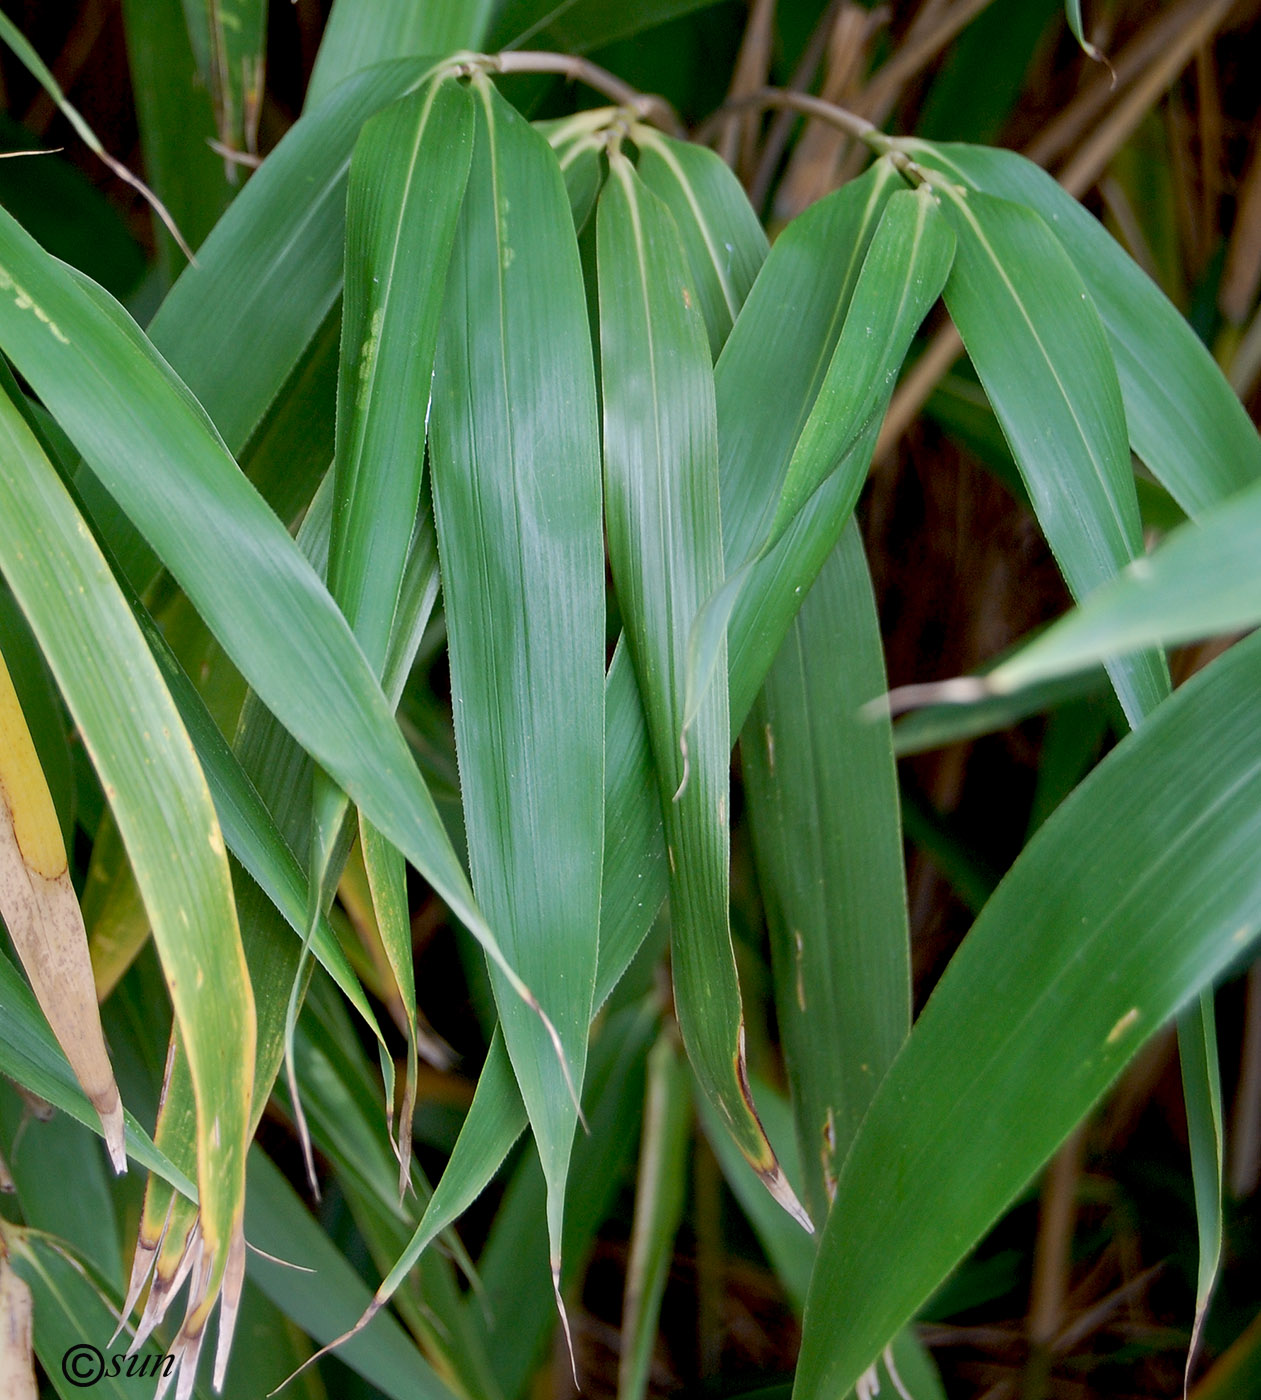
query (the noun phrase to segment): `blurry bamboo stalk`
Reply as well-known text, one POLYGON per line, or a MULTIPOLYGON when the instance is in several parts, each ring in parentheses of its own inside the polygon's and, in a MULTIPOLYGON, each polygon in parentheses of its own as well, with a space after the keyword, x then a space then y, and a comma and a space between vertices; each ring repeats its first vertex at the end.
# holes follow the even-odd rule
POLYGON ((1240 1074, 1232 1115, 1231 1149, 1228 1175, 1231 1192, 1236 1199, 1242 1200, 1252 1195, 1261 1181, 1261 960, 1251 965, 1246 984, 1245 1020, 1240 1074))
POLYGON ((1049 165, 1075 145, 1098 119, 1120 92, 1141 75, 1170 47, 1202 11, 1204 0, 1183 0, 1159 14, 1135 35, 1113 60, 1111 73, 1100 71, 1090 84, 1052 120, 1041 131, 1026 148, 1025 154, 1038 164, 1049 165))
POLYGON ((905 91, 908 84, 928 68, 962 29, 988 7, 992 0, 958 0, 938 16, 941 6, 931 9, 926 5, 891 58, 874 74, 860 98, 859 110, 878 125, 884 121, 905 91))
POLYGON ((1219 291, 1218 303, 1223 316, 1234 326, 1242 325, 1255 305, 1261 285, 1261 138, 1254 142, 1252 156, 1238 192, 1235 220, 1231 233, 1225 267, 1219 291))
POLYGON ((1233 0, 1198 0, 1187 23, 1169 46, 1161 51, 1150 66, 1094 131, 1059 175, 1060 183, 1077 196, 1092 186, 1119 148, 1203 44, 1207 41, 1230 10, 1233 0))
POLYGON ((1248 328, 1237 346, 1230 366, 1229 377, 1232 386, 1246 403, 1261 383, 1261 307, 1258 307, 1248 328))
MULTIPOLYGON (((729 91, 729 99, 738 100, 765 86, 769 77, 773 49, 776 0, 751 0, 750 12, 729 91)), ((748 183, 753 174, 759 116, 755 110, 742 115, 734 113, 728 118, 717 140, 716 150, 726 164, 733 167, 744 183, 748 183)))
MULTIPOLYGON (((888 116, 910 82, 926 69, 963 28, 990 4, 992 0, 957 0, 950 6, 939 0, 926 0, 893 56, 879 69, 850 105, 858 113, 879 126, 888 116)), ((856 174, 864 155, 842 132, 817 129, 807 127, 775 199, 775 218, 787 221, 828 191, 856 174)), ((873 16, 855 5, 848 5, 837 20, 829 47, 829 64, 823 92, 824 100, 837 102, 853 84, 864 49, 874 30, 873 16)))
POLYGON ((1052 1161, 1043 1181, 1027 1328, 1030 1351, 1026 1396, 1044 1395, 1054 1343, 1063 1325, 1076 1215, 1076 1196, 1082 1165, 1086 1123, 1082 1124, 1071 1134, 1052 1161))
MULTIPOLYGON (((908 85, 931 65, 966 25, 987 8, 992 0, 957 0, 951 8, 925 5, 894 54, 873 76, 858 100, 858 110, 879 126, 883 124, 905 92, 908 85)), ((852 145, 842 158, 839 168, 839 177, 842 182, 856 175, 861 166, 862 154, 852 145)))
MULTIPOLYGON (((828 51, 833 28, 840 14, 853 0, 831 0, 814 27, 789 81, 787 91, 806 92, 813 86, 820 66, 828 51)), ((750 201, 755 209, 762 209, 796 119, 791 111, 785 109, 778 112, 771 122, 759 156, 757 168, 749 187, 750 201)), ((873 24, 887 19, 887 6, 870 12, 873 24)))
MULTIPOLYGON (((49 68, 64 92, 72 89, 96 46, 113 7, 98 0, 89 0, 77 17, 62 49, 49 68)), ((48 92, 40 87, 22 119, 22 126, 43 137, 57 114, 57 106, 48 92)))
MULTIPOLYGON (((1169 49, 1100 126, 1058 177, 1060 184, 1078 199, 1088 191, 1146 114, 1200 46, 1206 42, 1231 7, 1232 0, 1192 0, 1171 12, 1180 19, 1180 28, 1169 49)), ((893 397, 873 460, 877 465, 888 459, 897 441, 914 420, 939 381, 962 353, 962 343, 952 324, 938 332, 893 397)), ((1026 149, 1025 155, 1044 164, 1053 157, 1063 135, 1048 144, 1050 129, 1026 149)), ((1170 38, 1162 26, 1161 38, 1170 38)), ((1063 133, 1074 129, 1066 123, 1063 133)), ((1121 63, 1117 65, 1119 83, 1121 63)))
POLYGON ((1219 207, 1224 181, 1223 118, 1217 72, 1210 36, 1196 51, 1195 61, 1199 147, 1200 223, 1203 234, 1203 245, 1197 269, 1201 269, 1209 256, 1219 228, 1219 207))
POLYGON ((695 1142, 693 1166, 696 1221, 696 1259, 698 1370, 702 1379, 716 1375, 720 1371, 723 1347, 722 1305, 724 1293, 724 1266, 722 1240, 722 1175, 716 1156, 703 1134, 698 1133, 695 1142))
MULTIPOLYGON (((807 121, 775 193, 773 217, 776 222, 786 223, 837 185, 837 163, 851 138, 836 127, 819 121, 807 121)), ((844 105, 855 89, 875 26, 871 15, 857 4, 845 3, 837 14, 827 41, 827 55, 820 97, 825 102, 844 105)))

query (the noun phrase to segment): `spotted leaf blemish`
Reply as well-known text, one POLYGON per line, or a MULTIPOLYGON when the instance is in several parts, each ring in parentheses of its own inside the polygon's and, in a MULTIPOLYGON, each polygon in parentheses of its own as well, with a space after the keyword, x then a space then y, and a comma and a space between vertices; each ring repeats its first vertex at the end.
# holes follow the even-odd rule
POLYGON ((0 289, 11 292, 16 306, 20 311, 31 311, 40 322, 46 325, 55 338, 62 344, 70 344, 69 339, 52 319, 15 280, 7 270, 0 266, 0 289))

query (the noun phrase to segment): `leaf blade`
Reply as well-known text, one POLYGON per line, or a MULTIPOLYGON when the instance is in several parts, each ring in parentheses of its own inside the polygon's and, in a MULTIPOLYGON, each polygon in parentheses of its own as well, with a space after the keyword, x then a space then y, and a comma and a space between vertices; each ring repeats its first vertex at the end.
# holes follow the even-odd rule
POLYGON ((564 1188, 577 1118, 598 956, 604 768, 604 581, 595 388, 578 251, 563 180, 548 144, 482 79, 473 82, 478 127, 435 368, 431 456, 465 824, 474 884, 554 1029, 523 1012, 492 968, 501 1024, 544 1163, 554 1272, 558 1274, 564 1188), (565 676, 563 688, 543 678, 565 676))
POLYGON ((1192 680, 1120 744, 1045 823, 999 887, 949 967, 877 1095, 844 1169, 811 1290, 797 1392, 802 1398, 843 1392, 1061 1141, 1143 1042, 1246 947, 1261 922, 1261 882, 1240 856, 1261 818, 1261 746, 1248 713, 1261 669, 1261 639, 1249 639, 1192 680), (849 1321, 845 1334, 825 1338, 818 1321, 839 1308, 849 1321), (892 1248, 901 1262, 897 1272, 882 1267, 892 1248))

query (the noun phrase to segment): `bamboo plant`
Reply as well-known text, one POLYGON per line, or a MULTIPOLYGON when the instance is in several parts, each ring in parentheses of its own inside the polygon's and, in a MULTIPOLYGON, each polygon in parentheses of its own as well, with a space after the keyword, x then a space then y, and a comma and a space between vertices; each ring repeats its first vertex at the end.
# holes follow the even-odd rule
MULTIPOLYGON (((0 1105, 15 1205, 0 1223, 0 1306, 35 1351, 51 1391, 516 1398, 555 1329, 577 1370, 572 1310, 592 1240, 632 1183, 617 1394, 643 1397, 685 1210, 695 1123, 802 1322, 793 1396, 945 1393, 913 1324, 1161 1029, 1177 1023, 1197 1216, 1196 1298, 1186 1318, 1189 1369, 1222 1260, 1224 1148, 1213 987, 1243 964, 1261 930, 1261 647, 1254 636, 1174 690, 1163 648, 1261 622, 1261 442, 1231 383, 1174 304, 1084 206, 1014 150, 900 132, 880 115, 746 81, 709 129, 726 137, 810 117, 855 167, 790 219, 664 101, 582 57, 694 6, 336 0, 299 115, 258 160, 267 6, 123 5, 145 163, 160 219, 148 314, 52 252, 0 210, 0 1069, 25 1096, 0 1105), (1013 480, 1077 607, 979 675, 925 676, 891 695, 857 509, 894 397, 957 331, 1013 480), (930 721, 955 734, 1024 717, 1055 702, 1057 685, 1115 696, 1117 743, 1083 768, 992 892, 917 1016, 896 754, 930 721), (486 1055, 456 1123, 429 1121, 450 1049, 429 1029, 445 991, 417 974, 416 925, 428 916, 461 957, 486 1055), (770 967, 751 967, 741 877, 756 881, 770 967), (539 118, 557 76, 584 84, 594 104, 539 118), (489 1187, 490 1228, 457 1223, 489 1187)), ((70 108, 31 42, 6 20, 2 35, 62 108, 70 108)), ((0 1373, 36 1395, 29 1345, 0 1355, 0 1373)), ((1050 16, 1092 52, 1080 5, 1050 16)))

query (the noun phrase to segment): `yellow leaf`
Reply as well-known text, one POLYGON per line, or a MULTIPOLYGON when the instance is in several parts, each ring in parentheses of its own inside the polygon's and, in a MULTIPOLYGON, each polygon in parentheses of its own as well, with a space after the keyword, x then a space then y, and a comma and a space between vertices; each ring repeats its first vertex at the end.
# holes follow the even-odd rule
POLYGON ((36 997, 83 1090, 100 1117, 107 1148, 116 1171, 125 1171, 124 1122, 120 1098, 104 1043, 82 915, 70 877, 57 815, 21 706, 2 656, 0 656, 0 910, 36 997))

